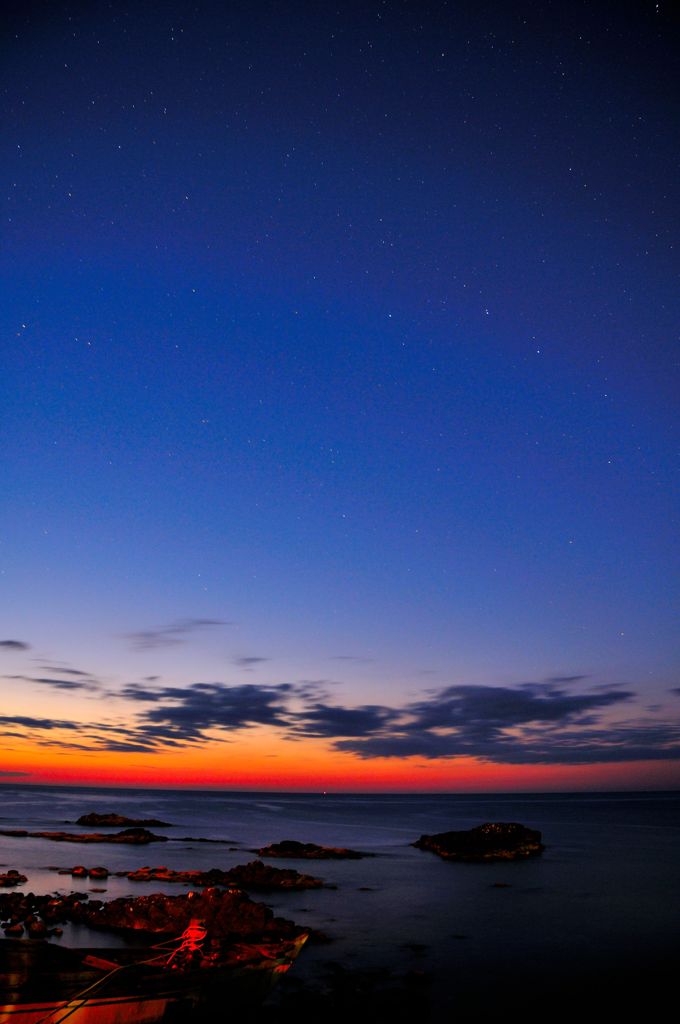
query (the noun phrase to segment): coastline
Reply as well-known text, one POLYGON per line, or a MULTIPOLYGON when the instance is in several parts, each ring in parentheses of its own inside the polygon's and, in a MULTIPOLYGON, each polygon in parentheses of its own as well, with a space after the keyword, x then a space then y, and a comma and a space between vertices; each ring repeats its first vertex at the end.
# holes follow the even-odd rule
MULTIPOLYGON (((367 849, 376 856, 360 861, 315 861, 311 873, 324 878, 324 889, 251 895, 271 907, 275 914, 324 933, 330 941, 309 945, 253 1018, 267 1024, 343 1019, 437 1020, 457 1014, 502 1013, 514 1016, 550 1005, 569 1006, 576 1013, 622 1011, 631 1005, 647 1012, 670 988, 680 930, 673 908, 680 896, 677 862, 680 851, 680 793, 491 795, 485 797, 305 796, 294 794, 189 794, 164 791, 23 789, 4 785, 14 801, 4 803, 3 828, 26 823, 44 829, 75 820, 80 813, 96 810, 134 811, 174 823, 197 842, 173 841, 145 847, 79 846, 38 839, 0 839, 0 861, 27 874, 26 892, 72 889, 74 880, 49 869, 102 862, 114 871, 164 863, 173 869, 230 868, 253 858, 252 848, 286 838, 367 849), (504 817, 523 821, 542 830, 546 848, 542 857, 503 865, 449 863, 409 845, 423 832, 438 832, 442 826, 465 827, 504 817), (233 839, 233 845, 198 842, 206 838, 233 839)), ((98 899, 153 891, 182 892, 182 886, 130 882, 112 875, 98 899)), ((309 862, 280 860, 268 863, 308 871, 309 862)), ((76 886, 88 890, 102 887, 79 879, 76 886)))

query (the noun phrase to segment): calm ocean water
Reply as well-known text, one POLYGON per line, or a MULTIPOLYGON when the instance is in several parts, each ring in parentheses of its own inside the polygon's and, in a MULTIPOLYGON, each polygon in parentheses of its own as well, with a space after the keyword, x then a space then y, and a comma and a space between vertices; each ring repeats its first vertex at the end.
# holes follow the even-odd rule
MULTIPOLYGON (((425 976, 431 1005, 453 1009, 462 992, 483 991, 490 985, 537 984, 543 978, 556 988, 586 977, 640 978, 669 962, 680 947, 680 793, 489 795, 315 795, 5 786, 0 786, 0 828, 61 829, 87 811, 115 811, 135 817, 157 817, 174 824, 167 835, 229 840, 225 846, 178 841, 144 847, 63 845, 43 840, 0 837, 0 863, 29 875, 25 890, 47 892, 89 888, 49 868, 103 864, 113 871, 162 864, 177 868, 225 868, 252 859, 251 849, 286 838, 353 847, 376 855, 361 861, 275 862, 315 873, 337 888, 261 897, 279 914, 326 933, 333 942, 307 947, 293 970, 296 981, 313 987, 331 962, 349 970, 380 970, 425 976), (486 821, 517 821, 542 831, 547 848, 542 857, 510 864, 451 864, 409 845, 422 834, 471 827, 486 821)), ((104 898, 153 891, 182 892, 178 886, 141 885, 111 878, 104 898)), ((75 930, 61 941, 88 941, 75 930)))

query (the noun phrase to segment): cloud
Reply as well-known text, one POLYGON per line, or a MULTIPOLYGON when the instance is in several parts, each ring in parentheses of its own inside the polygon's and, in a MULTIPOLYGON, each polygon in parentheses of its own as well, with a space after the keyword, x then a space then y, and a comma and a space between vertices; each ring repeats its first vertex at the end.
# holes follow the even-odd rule
POLYGON ((0 727, 4 724, 9 725, 18 725, 30 729, 50 730, 57 729, 78 730, 82 726, 73 722, 51 719, 36 718, 31 716, 0 716, 0 727))
POLYGON ((260 656, 243 656, 232 659, 233 664, 247 669, 261 663, 269 661, 269 658, 260 656))
POLYGON ((556 684, 567 684, 581 681, 590 677, 582 674, 577 674, 575 675, 557 676, 547 677, 544 682, 556 684))
POLYGON ((188 634, 205 628, 222 625, 231 625, 229 621, 212 619, 186 618, 188 619, 177 620, 167 625, 151 629, 126 634, 127 639, 131 641, 133 648, 137 650, 146 650, 175 645, 184 642, 188 634))
POLYGON ((612 689, 588 693, 575 693, 550 682, 525 684, 519 687, 454 686, 404 706, 402 717, 386 718, 387 726, 362 736, 338 738, 334 744, 335 748, 364 758, 417 756, 429 759, 470 756, 498 763, 588 763, 680 757, 680 722, 622 722, 605 728, 600 726, 602 713, 608 708, 631 701, 635 695, 630 690, 612 689))
POLYGON ((76 677, 83 677, 92 678, 92 674, 86 671, 64 667, 43 664, 41 667, 48 671, 64 675, 68 675, 76 677))
POLYGON ((298 715, 292 728, 294 733, 303 734, 310 737, 363 737, 370 733, 382 731, 400 716, 400 712, 383 706, 375 705, 366 705, 358 707, 348 708, 318 702, 307 707, 298 715))
POLYGON ((341 661, 345 661, 357 663, 369 663, 373 661, 372 658, 350 655, 337 655, 331 656, 331 660, 341 661))
POLYGON ((25 651, 30 649, 30 645, 22 641, 12 639, 0 640, 0 651, 25 651))
MULTIPOLYGON (((0 726, 40 730, 70 729, 74 742, 87 744, 86 749, 145 753, 177 749, 210 741, 233 742, 241 731, 261 726, 273 729, 288 740, 323 739, 334 749, 366 759, 391 758, 451 759, 469 757, 500 764, 580 764, 680 758, 680 722, 653 717, 621 719, 621 709, 630 708, 636 694, 622 687, 579 687, 578 681, 527 683, 516 686, 458 685, 423 691, 420 697, 399 706, 372 704, 349 706, 331 699, 324 679, 266 685, 213 682, 176 687, 153 685, 153 680, 128 684, 119 695, 132 703, 133 715, 124 722, 81 724, 22 716, 0 717, 0 726)), ((49 680, 46 685, 79 687, 81 680, 49 680)))
POLYGON ((122 695, 134 701, 152 704, 138 718, 137 733, 142 736, 169 741, 196 742, 202 738, 206 730, 214 729, 231 731, 260 725, 287 727, 290 717, 287 701, 295 690, 294 686, 286 683, 268 686, 249 684, 230 686, 220 683, 199 683, 185 688, 165 687, 152 690, 133 683, 123 689, 122 695))
POLYGON ((24 777, 29 775, 30 773, 24 771, 2 770, 0 768, 0 777, 24 777))
POLYGON ((100 689, 99 685, 94 679, 88 678, 87 680, 61 679, 50 677, 32 677, 24 675, 9 675, 4 678, 24 681, 54 688, 54 689, 71 691, 80 690, 91 691, 100 689))

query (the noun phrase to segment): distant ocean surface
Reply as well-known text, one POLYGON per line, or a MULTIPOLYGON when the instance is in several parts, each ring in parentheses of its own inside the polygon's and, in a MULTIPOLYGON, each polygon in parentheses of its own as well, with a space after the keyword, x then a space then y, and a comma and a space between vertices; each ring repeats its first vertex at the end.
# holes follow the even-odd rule
MULTIPOLYGON (((315 874, 336 887, 301 893, 254 895, 281 915, 327 934, 331 942, 306 947, 290 975, 297 984, 316 986, 331 962, 342 970, 386 972, 423 978, 430 1007, 452 1013, 463 999, 486 998, 490 991, 561 991, 611 978, 617 986, 633 985, 638 997, 648 978, 664 977, 680 947, 680 792, 579 794, 465 795, 339 795, 39 787, 7 784, 0 786, 0 829, 58 830, 79 827, 72 825, 82 813, 114 811, 133 817, 155 817, 172 823, 173 828, 154 830, 168 835, 229 840, 223 845, 177 841, 140 847, 66 844, 28 838, 0 837, 1 869, 17 868, 29 877, 24 889, 37 893, 85 890, 103 885, 59 875, 49 868, 102 864, 112 871, 162 864, 176 868, 225 868, 253 859, 252 850, 275 841, 294 839, 363 850, 376 856, 358 861, 271 861, 315 874), (449 863, 409 845, 422 834, 473 827, 486 821, 517 821, 542 832, 546 853, 523 862, 476 865, 449 863)), ((160 891, 181 893, 182 886, 131 883, 125 878, 109 878, 104 898, 160 891)), ((61 941, 80 943, 90 941, 74 927, 61 941)))

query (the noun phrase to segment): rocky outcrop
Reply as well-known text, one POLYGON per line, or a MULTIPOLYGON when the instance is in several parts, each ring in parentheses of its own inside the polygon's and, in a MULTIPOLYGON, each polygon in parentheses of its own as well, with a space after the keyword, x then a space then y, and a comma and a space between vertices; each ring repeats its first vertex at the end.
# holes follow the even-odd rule
POLYGON ((73 904, 70 919, 96 929, 112 930, 124 933, 133 931, 156 935, 180 936, 193 919, 202 921, 212 940, 291 937, 305 932, 289 921, 274 917, 273 912, 263 904, 251 901, 247 895, 239 890, 223 890, 208 888, 201 893, 193 892, 184 895, 170 896, 158 893, 134 898, 120 898, 106 903, 96 900, 73 904))
POLYGON ((72 877, 85 878, 89 877, 95 880, 103 880, 107 879, 110 873, 107 868, 100 866, 90 868, 80 865, 65 869, 57 869, 61 875, 71 875, 72 877))
POLYGON ((0 894, 0 919, 5 935, 21 935, 25 927, 37 937, 39 932, 47 936, 53 934, 61 934, 61 929, 55 926, 71 920, 75 908, 88 899, 88 894, 75 892, 65 896, 37 895, 30 893, 11 892, 0 894), (45 931, 35 926, 38 919, 44 923, 45 931))
POLYGON ((466 831, 452 831, 431 835, 423 835, 411 845, 436 853, 444 859, 470 862, 503 861, 521 859, 540 854, 544 849, 541 839, 541 833, 517 823, 487 823, 466 831))
POLYGON ((239 865, 226 871, 214 868, 207 871, 193 870, 178 871, 164 866, 152 868, 146 867, 127 873, 128 880, 144 882, 152 881, 173 882, 201 887, 218 886, 237 886, 245 889, 266 891, 271 890, 304 890, 323 887, 323 880, 289 869, 280 869, 265 865, 260 861, 253 861, 244 865, 239 865))
POLYGON ((120 828, 128 826, 143 827, 170 827, 169 823, 154 818, 144 819, 137 819, 131 818, 115 813, 97 813, 94 812, 80 816, 77 820, 76 824, 90 827, 116 827, 120 828))
POLYGON ((297 859, 358 859, 373 855, 344 848, 326 847, 311 843, 303 843, 291 840, 285 840, 278 843, 274 843, 255 851, 261 857, 269 857, 297 859))
POLYGON ((284 919, 275 917, 270 908, 253 901, 242 891, 209 888, 204 891, 172 896, 157 893, 134 898, 122 898, 107 902, 89 898, 87 893, 74 892, 64 896, 37 895, 14 892, 0 894, 0 926, 7 935, 21 935, 25 929, 32 937, 47 937, 61 933, 60 924, 72 922, 100 930, 118 932, 124 935, 134 932, 146 937, 165 935, 177 938, 182 934, 192 920, 201 920, 207 929, 211 939, 235 941, 249 940, 266 941, 303 935, 307 931, 284 919))
POLYGON ((0 835, 16 837, 27 837, 47 839, 52 841, 80 843, 117 843, 137 845, 143 845, 153 842, 164 842, 168 841, 167 837, 155 834, 143 828, 133 827, 117 833, 79 833, 43 831, 39 832, 29 832, 21 830, 0 831, 0 835))
POLYGON ((4 873, 0 873, 0 887, 5 888, 13 887, 27 882, 27 877, 14 869, 11 869, 4 873))

